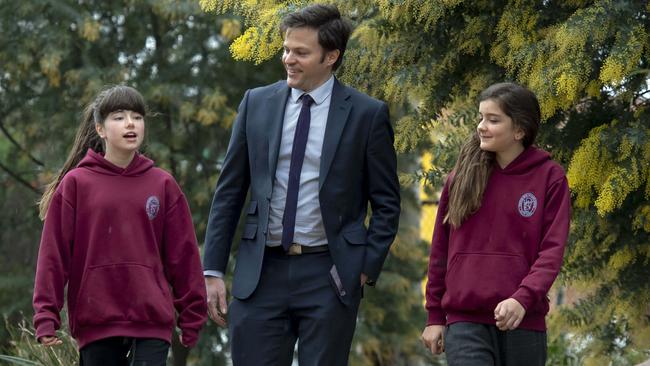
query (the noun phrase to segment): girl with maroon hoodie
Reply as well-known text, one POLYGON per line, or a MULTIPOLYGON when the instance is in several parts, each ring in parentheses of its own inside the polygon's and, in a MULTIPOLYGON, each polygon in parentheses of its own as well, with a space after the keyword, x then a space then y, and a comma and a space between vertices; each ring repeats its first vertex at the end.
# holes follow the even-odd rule
POLYGON ((188 347, 195 345, 199 331, 206 320, 207 302, 197 243, 187 201, 173 177, 168 173, 154 166, 153 161, 138 152, 145 135, 145 103, 140 93, 128 86, 114 86, 101 92, 85 110, 73 147, 62 170, 48 187, 40 203, 40 210, 44 223, 37 264, 33 302, 36 337, 45 346, 62 344, 55 332, 60 326, 60 312, 64 303, 65 287, 70 330, 80 349, 80 364, 85 365, 165 365, 175 321, 181 331, 181 343, 188 347))
POLYGON ((432 241, 426 290, 427 325, 421 339, 434 355, 445 351, 449 366, 496 365, 544 365, 546 358, 545 316, 549 309, 547 294, 560 269, 569 228, 570 210, 570 195, 564 171, 560 165, 551 160, 549 154, 533 145, 540 123, 540 109, 536 96, 526 88, 510 83, 499 83, 491 86, 481 93, 479 107, 480 121, 476 130, 462 148, 454 169, 443 186, 432 241))

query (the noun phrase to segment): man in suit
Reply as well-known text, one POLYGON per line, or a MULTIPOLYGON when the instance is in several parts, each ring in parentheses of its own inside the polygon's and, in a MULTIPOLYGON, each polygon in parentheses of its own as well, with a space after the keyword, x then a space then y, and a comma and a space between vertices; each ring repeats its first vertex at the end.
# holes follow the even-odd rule
POLYGON ((332 73, 341 63, 352 28, 333 5, 313 5, 285 16, 280 26, 284 39, 283 63, 287 72, 287 80, 247 91, 240 105, 210 212, 205 244, 204 263, 210 318, 225 327, 227 314, 234 365, 291 365, 296 339, 300 365, 346 365, 363 287, 376 281, 397 231, 400 203, 393 135, 386 104, 339 83, 332 73), (232 289, 233 299, 228 310, 223 277, 238 221, 249 190, 250 200, 245 211, 245 222, 237 254, 232 289), (372 212, 366 229, 368 202, 372 212))

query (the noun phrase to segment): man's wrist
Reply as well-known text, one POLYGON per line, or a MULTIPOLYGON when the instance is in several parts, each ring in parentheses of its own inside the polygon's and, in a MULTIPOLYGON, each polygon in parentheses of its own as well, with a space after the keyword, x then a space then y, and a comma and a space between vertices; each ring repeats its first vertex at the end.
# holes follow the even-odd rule
POLYGON ((204 274, 205 277, 211 277, 222 278, 224 277, 224 273, 220 271, 214 270, 204 270, 203 274, 204 274))

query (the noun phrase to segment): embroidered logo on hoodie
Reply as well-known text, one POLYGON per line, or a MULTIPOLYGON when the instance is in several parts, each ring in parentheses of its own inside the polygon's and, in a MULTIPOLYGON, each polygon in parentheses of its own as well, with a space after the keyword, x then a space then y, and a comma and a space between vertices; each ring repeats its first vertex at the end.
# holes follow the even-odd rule
POLYGON ((523 194, 519 200, 518 207, 519 212, 521 216, 526 217, 531 217, 534 213, 537 207, 537 199, 533 193, 528 192, 523 194))
POLYGON ((147 200, 145 208, 149 219, 152 220, 157 216, 160 207, 160 203, 158 198, 155 196, 150 196, 147 200))

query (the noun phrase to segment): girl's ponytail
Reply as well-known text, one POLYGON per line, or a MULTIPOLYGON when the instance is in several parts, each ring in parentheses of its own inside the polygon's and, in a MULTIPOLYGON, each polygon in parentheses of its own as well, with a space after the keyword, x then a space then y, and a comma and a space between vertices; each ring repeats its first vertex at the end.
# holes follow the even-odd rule
POLYGON ((95 107, 97 102, 95 101, 87 106, 83 113, 82 119, 78 128, 73 146, 62 168, 57 175, 47 186, 44 193, 39 202, 39 217, 44 220, 50 203, 55 192, 63 177, 72 169, 78 165, 85 155, 89 148, 99 153, 103 152, 103 146, 102 141, 95 129, 95 107))

